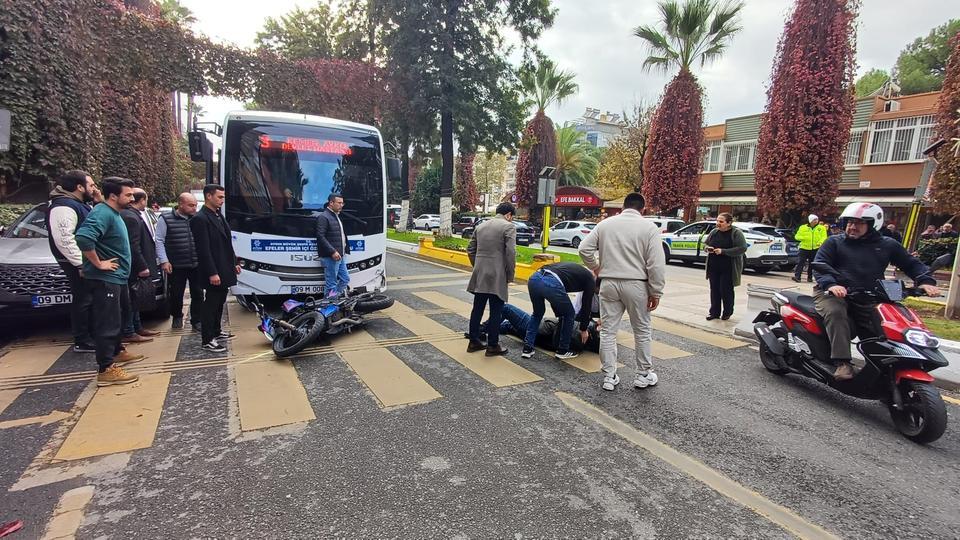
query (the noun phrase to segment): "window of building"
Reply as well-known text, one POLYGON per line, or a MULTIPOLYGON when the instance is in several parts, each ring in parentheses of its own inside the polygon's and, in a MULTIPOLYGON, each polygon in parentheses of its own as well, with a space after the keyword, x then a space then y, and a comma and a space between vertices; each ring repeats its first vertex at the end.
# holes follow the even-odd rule
POLYGON ((720 170, 720 159, 722 147, 722 141, 711 141, 706 144, 703 161, 703 172, 716 172, 720 170))
POLYGON ((865 137, 865 131, 861 130, 856 131, 852 131, 845 156, 845 166, 860 166, 863 144, 865 137))
POLYGON ((729 144, 724 146, 725 153, 724 156, 724 171, 732 172, 733 171, 752 171, 754 167, 756 142, 729 144))
POLYGON ((869 155, 869 163, 902 162, 923 159, 922 150, 928 143, 933 134, 934 124, 934 118, 931 114, 926 116, 895 119, 874 122, 869 155))

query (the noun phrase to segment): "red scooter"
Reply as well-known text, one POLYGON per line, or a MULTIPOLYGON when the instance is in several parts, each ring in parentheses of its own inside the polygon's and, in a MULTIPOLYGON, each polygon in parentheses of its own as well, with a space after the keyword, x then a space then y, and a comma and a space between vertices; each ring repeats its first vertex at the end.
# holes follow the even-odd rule
MULTIPOLYGON (((878 400, 888 406, 894 424, 903 435, 918 443, 930 443, 941 437, 947 427, 946 407, 928 372, 949 364, 939 349, 939 339, 933 335, 914 311, 900 303, 906 296, 923 296, 922 290, 904 287, 903 281, 879 280, 873 289, 848 289, 847 301, 867 305, 877 304, 873 320, 861 325, 857 347, 866 362, 851 380, 834 380, 835 367, 830 361, 830 347, 823 320, 816 310, 813 297, 787 290, 777 292, 771 300, 773 309, 761 312, 754 320, 754 332, 759 340, 760 360, 766 369, 778 375, 797 373, 817 380, 845 394, 864 399, 878 400)), ((824 263, 814 263, 814 268, 821 273, 838 276, 836 270, 824 263)))

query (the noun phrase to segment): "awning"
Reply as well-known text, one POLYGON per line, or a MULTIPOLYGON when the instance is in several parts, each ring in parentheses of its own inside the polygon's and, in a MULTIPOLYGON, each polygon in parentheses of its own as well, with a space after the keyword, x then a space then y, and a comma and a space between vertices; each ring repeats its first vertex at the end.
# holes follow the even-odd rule
MULTIPOLYGON (((840 195, 835 200, 836 206, 843 206, 855 202, 869 202, 884 206, 908 206, 913 203, 913 196, 909 195, 892 195, 880 196, 858 195, 840 195)), ((729 196, 705 196, 700 198, 698 204, 703 205, 716 206, 720 205, 741 206, 752 206, 757 204, 756 196, 749 195, 729 196)))

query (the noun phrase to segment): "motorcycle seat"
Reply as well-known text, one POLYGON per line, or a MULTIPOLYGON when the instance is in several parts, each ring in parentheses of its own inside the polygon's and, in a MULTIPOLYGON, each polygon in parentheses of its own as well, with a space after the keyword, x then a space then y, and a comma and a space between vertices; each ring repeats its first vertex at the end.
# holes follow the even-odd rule
POLYGON ((814 318, 816 320, 822 322, 822 318, 816 310, 814 298, 811 296, 794 291, 780 291, 780 294, 788 299, 790 305, 807 315, 814 318))

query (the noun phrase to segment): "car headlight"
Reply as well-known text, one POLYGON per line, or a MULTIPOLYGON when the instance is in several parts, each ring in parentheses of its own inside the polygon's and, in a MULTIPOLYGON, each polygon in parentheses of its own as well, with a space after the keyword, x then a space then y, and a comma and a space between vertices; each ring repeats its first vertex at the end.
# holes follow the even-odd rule
POLYGON ((906 341, 916 346, 932 348, 937 348, 940 343, 939 339, 928 332, 916 329, 910 329, 903 334, 906 341))

